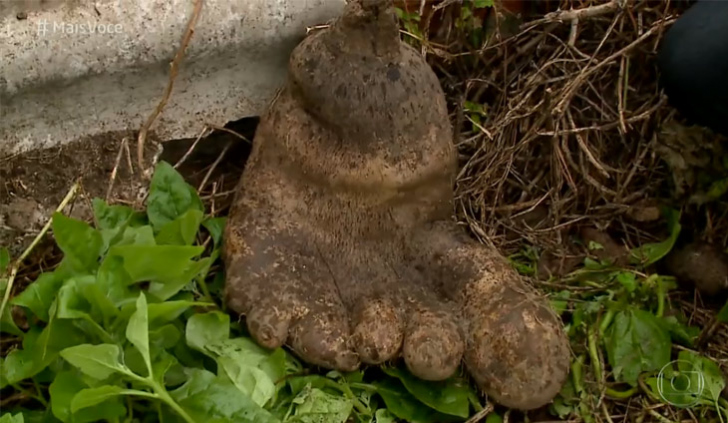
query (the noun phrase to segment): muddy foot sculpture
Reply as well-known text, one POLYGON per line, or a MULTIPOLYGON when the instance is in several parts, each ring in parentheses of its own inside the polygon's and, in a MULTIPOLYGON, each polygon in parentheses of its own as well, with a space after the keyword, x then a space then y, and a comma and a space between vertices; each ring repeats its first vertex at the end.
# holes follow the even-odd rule
POLYGON ((291 55, 288 82, 262 117, 227 226, 224 258, 227 271, 226 300, 230 310, 245 316, 249 330, 259 344, 271 348, 287 344, 307 363, 349 372, 363 363, 375 365, 401 357, 414 375, 425 380, 441 380, 452 376, 462 362, 484 393, 503 405, 524 410, 544 406, 558 393, 568 374, 569 348, 560 321, 531 287, 523 282, 502 256, 469 238, 451 218, 456 159, 444 95, 436 77, 418 52, 399 41, 397 24, 389 0, 351 0, 336 24, 305 39, 291 55))

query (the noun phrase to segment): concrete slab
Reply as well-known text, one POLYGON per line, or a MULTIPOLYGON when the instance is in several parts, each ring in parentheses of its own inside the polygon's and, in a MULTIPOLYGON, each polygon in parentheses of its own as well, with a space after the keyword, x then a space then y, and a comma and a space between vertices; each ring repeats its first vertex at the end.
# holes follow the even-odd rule
MULTIPOLYGON (((87 136, 139 128, 162 97, 169 77, 169 65, 177 50, 194 6, 193 0, 34 0, 36 1, 0 1, 0 156, 59 145, 87 136)), ((160 139, 195 137, 205 122, 222 125, 229 121, 259 114, 284 80, 289 53, 305 35, 307 27, 327 22, 341 13, 346 0, 204 0, 203 8, 167 107, 152 128, 160 139)))

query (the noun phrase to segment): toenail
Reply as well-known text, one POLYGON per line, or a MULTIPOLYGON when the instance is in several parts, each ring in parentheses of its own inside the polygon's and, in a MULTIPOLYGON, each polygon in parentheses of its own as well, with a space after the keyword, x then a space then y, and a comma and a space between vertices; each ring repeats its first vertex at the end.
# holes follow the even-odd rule
POLYGON ((259 329, 258 336, 262 342, 269 342, 272 338, 273 336, 272 331, 270 328, 264 327, 259 329))

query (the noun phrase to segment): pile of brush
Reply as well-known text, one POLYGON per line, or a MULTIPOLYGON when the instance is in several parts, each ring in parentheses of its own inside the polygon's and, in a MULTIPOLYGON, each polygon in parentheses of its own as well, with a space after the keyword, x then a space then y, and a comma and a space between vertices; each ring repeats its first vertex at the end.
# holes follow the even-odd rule
POLYGON ((681 0, 545 0, 533 1, 511 0, 398 0, 405 39, 420 49, 440 76, 449 98, 461 160, 456 211, 476 236, 510 254, 532 244, 562 259, 571 253, 571 238, 596 227, 630 248, 665 238, 668 232, 660 210, 667 206, 682 211, 684 240, 702 240, 724 246, 728 236, 728 215, 721 196, 728 188, 728 171, 723 162, 725 139, 699 126, 688 126, 658 86, 657 51, 664 33, 693 2, 681 0))

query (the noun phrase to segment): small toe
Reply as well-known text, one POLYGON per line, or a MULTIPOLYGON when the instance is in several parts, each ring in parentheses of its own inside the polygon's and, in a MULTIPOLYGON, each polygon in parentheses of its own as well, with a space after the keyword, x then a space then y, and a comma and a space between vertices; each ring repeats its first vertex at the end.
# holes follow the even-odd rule
POLYGON ((288 308, 275 306, 268 306, 261 304, 256 306, 247 314, 246 319, 247 327, 255 341, 265 348, 274 349, 283 345, 287 341, 291 319, 290 312, 284 311, 288 308))
POLYGON ((329 369, 347 372, 356 370, 360 363, 358 356, 351 346, 351 340, 348 323, 344 313, 338 310, 316 311, 312 310, 297 319, 292 323, 289 333, 289 343, 294 351, 307 362, 316 365, 329 369))
POLYGON ((354 344, 362 362, 373 365, 377 365, 396 357, 400 351, 404 337, 402 321, 394 306, 387 300, 374 300, 364 305, 358 314, 357 323, 353 332, 354 344))
POLYGON ((437 313, 429 310, 417 312, 410 321, 404 342, 403 351, 406 365, 412 374, 424 380, 437 381, 449 378, 456 372, 460 364, 464 350, 464 343, 458 327, 452 315, 444 312, 437 313))

